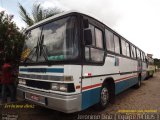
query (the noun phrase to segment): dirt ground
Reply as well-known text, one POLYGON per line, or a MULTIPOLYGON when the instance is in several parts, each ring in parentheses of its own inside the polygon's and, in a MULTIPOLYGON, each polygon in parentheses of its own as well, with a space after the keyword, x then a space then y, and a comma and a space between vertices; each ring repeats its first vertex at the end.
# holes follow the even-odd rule
MULTIPOLYGON (((137 89, 135 89, 131 88, 116 96, 116 100, 114 104, 110 104, 104 111, 97 111, 93 109, 93 107, 83 111, 71 114, 67 114, 49 109, 35 105, 32 105, 34 104, 23 101, 19 101, 15 103, 13 103, 7 104, 11 106, 4 105, 0 105, 0 120, 7 120, 5 119, 7 116, 8 120, 37 120, 70 120, 83 119, 81 120, 88 119, 95 119, 93 120, 101 119, 128 120, 132 119, 135 120, 134 116, 135 114, 136 112, 136 115, 141 115, 145 113, 147 116, 139 117, 143 120, 156 120, 160 119, 160 72, 158 72, 153 76, 155 77, 149 79, 142 82, 142 84, 141 88, 137 89), (129 117, 123 116, 124 113, 131 113, 132 116, 129 117), (21 105, 25 106, 25 108, 21 108, 21 105), (17 107, 14 105, 18 105, 19 108, 15 108, 17 107), (122 116, 118 116, 118 115, 122 115, 122 116)), ((135 118, 139 120, 140 120, 139 118, 135 118)))

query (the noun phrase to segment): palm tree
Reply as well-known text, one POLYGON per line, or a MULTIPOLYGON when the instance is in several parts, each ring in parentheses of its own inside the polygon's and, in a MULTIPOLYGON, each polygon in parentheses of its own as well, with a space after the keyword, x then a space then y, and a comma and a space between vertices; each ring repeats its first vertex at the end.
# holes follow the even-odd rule
POLYGON ((32 14, 30 15, 23 6, 19 3, 19 9, 20 15, 23 21, 29 26, 30 26, 42 20, 52 16, 60 13, 63 12, 63 11, 55 7, 56 8, 50 9, 43 9, 45 8, 41 7, 41 4, 34 4, 32 10, 32 14))

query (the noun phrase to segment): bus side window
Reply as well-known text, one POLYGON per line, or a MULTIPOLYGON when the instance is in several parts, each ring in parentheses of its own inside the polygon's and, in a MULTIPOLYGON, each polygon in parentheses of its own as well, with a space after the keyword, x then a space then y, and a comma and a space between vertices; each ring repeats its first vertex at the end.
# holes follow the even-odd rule
POLYGON ((136 53, 135 48, 132 44, 131 47, 131 54, 132 58, 136 58, 136 53))
POLYGON ((103 48, 103 35, 102 31, 97 28, 95 28, 95 33, 96 43, 96 47, 99 48, 103 48))
POLYGON ((95 46, 96 45, 95 36, 95 30, 93 25, 89 24, 89 28, 91 29, 92 35, 92 45, 95 46))
POLYGON ((143 62, 143 52, 141 50, 141 59, 143 62))
POLYGON ((145 61, 145 53, 143 53, 144 63, 145 61))
POLYGON ((93 39, 92 40, 92 45, 98 48, 103 48, 103 34, 101 30, 97 28, 94 28, 96 27, 90 24, 89 25, 90 30, 91 28, 92 36, 93 39))
POLYGON ((140 59, 140 53, 139 49, 136 49, 137 55, 137 59, 140 59))
POLYGON ((130 50, 129 43, 122 39, 121 39, 122 53, 124 55, 128 57, 130 57, 130 50))
POLYGON ((122 38, 121 40, 121 44, 122 50, 122 54, 126 56, 126 43, 122 38))
POLYGON ((134 54, 133 47, 134 46, 130 45, 131 53, 131 57, 134 58, 134 54))
POLYGON ((120 53, 120 44, 119 37, 115 35, 114 36, 115 49, 115 53, 121 54, 120 53))
POLYGON ((93 25, 89 24, 89 28, 91 29, 93 41, 92 39, 92 45, 90 46, 86 46, 85 49, 85 58, 88 62, 89 61, 97 63, 102 63, 104 59, 104 46, 103 42, 104 44, 103 37, 104 39, 103 34, 102 30, 101 30, 97 28, 93 25))
POLYGON ((136 49, 133 45, 134 57, 135 58, 137 58, 136 51, 136 49))
POLYGON ((141 58, 143 62, 143 52, 141 52, 141 58))
POLYGON ((106 29, 105 29, 106 43, 106 47, 108 51, 110 51, 114 52, 115 51, 115 47, 113 37, 113 33, 106 29))
POLYGON ((129 44, 130 43, 126 42, 126 56, 130 57, 130 51, 129 44))

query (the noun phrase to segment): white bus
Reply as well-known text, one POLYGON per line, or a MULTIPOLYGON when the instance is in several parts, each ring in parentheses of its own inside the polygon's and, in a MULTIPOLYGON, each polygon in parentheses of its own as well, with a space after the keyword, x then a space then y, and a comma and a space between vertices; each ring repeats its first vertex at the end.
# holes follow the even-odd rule
POLYGON ((114 101, 115 95, 133 86, 139 88, 146 75, 146 68, 145 53, 123 37, 101 22, 90 16, 74 11, 70 12, 62 13, 46 19, 28 28, 26 32, 26 38, 22 55, 22 60, 19 69, 19 82, 17 90, 19 98, 21 98, 49 108, 67 113, 70 113, 83 110, 94 105, 100 109, 105 109, 108 104, 114 101))

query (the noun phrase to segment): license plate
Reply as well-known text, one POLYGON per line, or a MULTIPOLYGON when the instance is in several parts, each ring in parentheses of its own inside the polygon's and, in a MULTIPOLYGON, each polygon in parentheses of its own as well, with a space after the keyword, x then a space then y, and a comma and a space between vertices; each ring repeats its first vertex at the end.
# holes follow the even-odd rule
POLYGON ((45 104, 45 97, 33 94, 29 93, 26 93, 25 98, 39 103, 41 104, 45 104))
POLYGON ((40 100, 39 97, 40 96, 33 95, 32 94, 30 98, 33 100, 38 101, 40 100))

